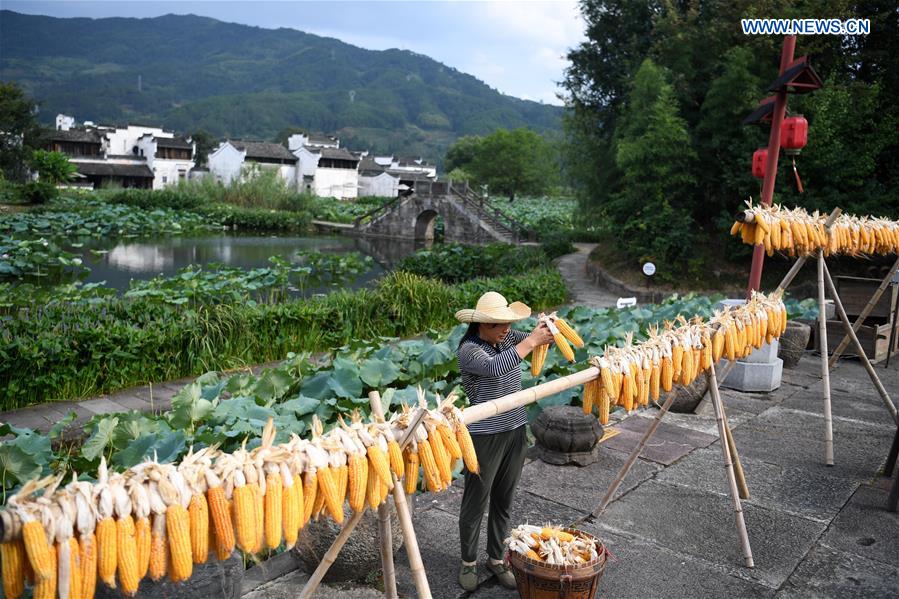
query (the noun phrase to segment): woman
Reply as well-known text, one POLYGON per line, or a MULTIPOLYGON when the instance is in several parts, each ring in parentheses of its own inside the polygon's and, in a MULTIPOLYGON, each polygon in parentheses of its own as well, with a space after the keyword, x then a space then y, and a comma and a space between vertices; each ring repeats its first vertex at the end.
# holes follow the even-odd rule
MULTIPOLYGON (((460 514, 461 565, 458 582, 467 592, 477 589, 477 549, 482 517, 489 503, 487 555, 487 567, 506 588, 516 588, 514 577, 503 562, 504 540, 509 535, 511 506, 523 464, 527 447, 526 429, 527 414, 523 406, 469 425, 480 468, 480 475, 465 472, 465 485, 460 514)), ((467 332, 460 342, 457 353, 464 388, 471 406, 521 390, 521 360, 537 347, 551 342, 553 338, 545 324, 540 324, 530 334, 520 331, 511 330, 510 323, 530 317, 531 309, 521 302, 508 303, 500 293, 488 292, 480 297, 475 308, 458 311, 455 316, 459 321, 470 323, 467 332)))

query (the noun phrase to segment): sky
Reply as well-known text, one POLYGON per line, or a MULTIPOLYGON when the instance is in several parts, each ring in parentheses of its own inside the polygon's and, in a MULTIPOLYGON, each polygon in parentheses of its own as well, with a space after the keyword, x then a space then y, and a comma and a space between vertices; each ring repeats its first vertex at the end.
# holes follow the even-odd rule
POLYGON ((503 93, 521 98, 558 105, 559 82, 563 79, 567 52, 584 40, 584 26, 575 0, 529 1, 336 1, 203 1, 159 2, 147 0, 83 1, 67 0, 41 1, 0 0, 0 8, 26 13, 63 17, 153 17, 170 13, 209 16, 220 20, 268 28, 286 27, 333 38, 371 50, 398 48, 422 54, 476 77, 503 93))

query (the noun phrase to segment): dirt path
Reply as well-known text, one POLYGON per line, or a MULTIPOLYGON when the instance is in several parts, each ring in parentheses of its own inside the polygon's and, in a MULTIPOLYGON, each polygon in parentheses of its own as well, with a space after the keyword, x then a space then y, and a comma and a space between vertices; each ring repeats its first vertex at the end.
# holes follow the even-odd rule
POLYGON ((574 243, 577 252, 563 256, 556 261, 557 267, 567 284, 572 297, 571 304, 597 308, 614 307, 616 303, 618 296, 597 285, 588 275, 586 271, 586 265, 589 254, 595 248, 597 244, 585 243, 574 243))

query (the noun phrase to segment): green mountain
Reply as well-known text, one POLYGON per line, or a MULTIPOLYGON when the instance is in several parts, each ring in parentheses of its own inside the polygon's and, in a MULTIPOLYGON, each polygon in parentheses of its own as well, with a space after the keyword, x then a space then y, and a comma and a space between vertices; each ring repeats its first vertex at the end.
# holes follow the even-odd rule
POLYGON ((481 81, 420 54, 402 50, 370 51, 335 40, 284 28, 274 30, 229 23, 193 15, 150 18, 61 19, 2 10, 0 14, 0 80, 15 81, 40 103, 40 119, 49 123, 60 112, 100 123, 152 123, 183 132, 203 128, 219 136, 273 138, 289 126, 340 135, 344 146, 441 158, 446 147, 461 135, 490 133, 495 128, 527 127, 550 134, 560 129, 561 108, 505 96, 481 81))

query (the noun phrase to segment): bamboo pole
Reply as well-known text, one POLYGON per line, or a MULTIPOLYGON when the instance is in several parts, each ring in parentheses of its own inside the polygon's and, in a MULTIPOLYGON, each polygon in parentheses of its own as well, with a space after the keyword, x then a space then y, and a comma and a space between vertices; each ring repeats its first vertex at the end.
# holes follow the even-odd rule
MULTIPOLYGON (((733 434, 728 422, 725 407, 722 400, 721 405, 721 413, 725 432, 726 440, 734 468, 740 498, 746 500, 750 499, 750 493, 746 482, 745 475, 736 445, 734 439, 733 434)), ((707 371, 706 375, 709 381, 709 387, 711 391, 712 381, 710 371, 707 371)))
POLYGON ((597 508, 588 516, 578 521, 592 520, 599 517, 605 510, 642 451, 648 441, 655 432, 664 416, 668 411, 674 400, 677 394, 673 391, 669 392, 663 405, 638 443, 619 470, 615 478, 597 508))
POLYGON ((361 520, 364 514, 364 510, 354 513, 344 526, 302 589, 299 596, 300 599, 310 599, 320 584, 327 571, 334 562, 337 556, 352 532, 361 520))
MULTIPOLYGON (((403 531, 410 563, 418 595, 422 599, 431 599, 431 593, 425 576, 411 519, 402 489, 402 485, 398 484, 394 475, 394 496, 395 504, 403 531), (397 489, 400 490, 402 502, 398 499, 397 489)), ((310 599, 320 584, 323 578, 352 532, 363 516, 364 510, 354 513, 339 534, 313 573, 300 592, 299 599, 310 599)), ((415 430, 426 414, 426 409, 417 409, 399 444, 404 448, 411 440, 415 430)))
POLYGON ((830 389, 826 316, 824 261, 823 251, 819 249, 817 270, 818 300, 819 309, 818 322, 819 350, 821 354, 822 376, 824 399, 823 407, 825 426, 824 436, 825 444, 825 463, 829 466, 834 466, 833 437, 830 389))
MULTIPOLYGON (((380 551, 385 595, 386 599, 397 599, 396 575, 394 565, 392 541, 393 537, 390 519, 390 504, 386 501, 378 506, 380 551)), ((369 393, 370 404, 373 418, 377 422, 384 422, 384 411, 382 407, 379 391, 374 390, 369 393)), ((369 476, 374 474, 370 471, 369 476)))
POLYGON ((731 495, 734 507, 735 519, 744 559, 744 563, 747 568, 754 568, 754 562, 745 523, 734 470, 727 441, 723 416, 724 412, 723 404, 719 392, 714 363, 708 369, 709 379, 709 386, 719 431, 719 438, 731 495))
MULTIPOLYGON (((785 291, 795 277, 807 261, 809 255, 804 255, 799 257, 790 270, 775 290, 781 292, 785 291)), ((829 230, 842 211, 838 206, 830 213, 825 223, 825 229, 829 230)))
POLYGON ((462 411, 464 423, 468 425, 507 411, 512 409, 530 404, 559 392, 585 383, 599 377, 599 369, 595 367, 590 367, 584 370, 517 392, 510 394, 494 400, 482 403, 466 408, 462 411))
POLYGON ((899 426, 899 414, 897 414, 897 409, 883 385, 878 376, 860 343, 849 321, 830 274, 825 264, 824 269, 824 273, 829 290, 833 296, 836 309, 848 336, 850 336, 859 354, 859 358, 864 366, 872 382, 895 423, 899 426))
MULTIPOLYGON (((865 306, 851 327, 853 332, 857 333, 859 329, 890 284, 893 277, 899 268, 899 258, 896 259, 890 270, 877 289, 865 306)), ((833 352, 829 362, 829 367, 832 369, 836 364, 840 356, 852 340, 849 334, 847 333, 833 352)), ((891 331, 897 326, 894 321, 891 325, 891 331)))

